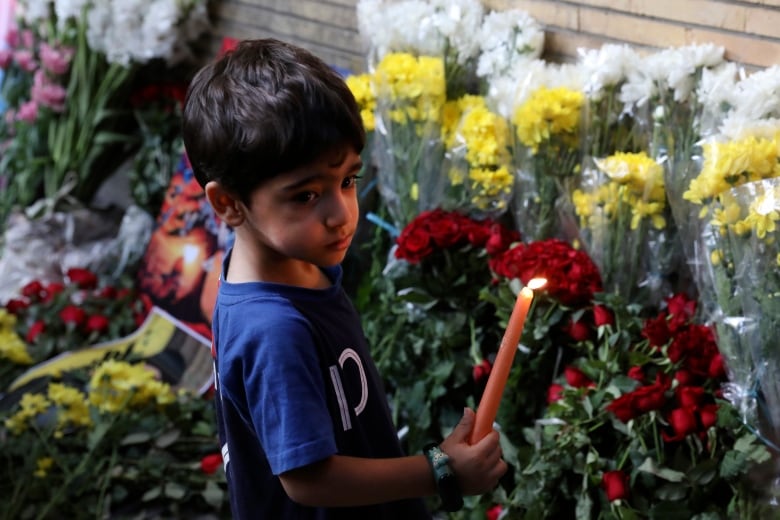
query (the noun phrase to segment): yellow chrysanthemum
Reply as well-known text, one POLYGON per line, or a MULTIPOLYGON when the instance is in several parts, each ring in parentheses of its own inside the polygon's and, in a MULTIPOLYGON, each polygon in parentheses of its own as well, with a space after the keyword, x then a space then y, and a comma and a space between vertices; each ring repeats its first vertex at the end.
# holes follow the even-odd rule
POLYGON ((36 463, 37 468, 33 475, 37 478, 44 478, 48 473, 49 469, 53 466, 54 462, 53 458, 49 457, 42 457, 37 460, 36 463))
POLYGON ((57 419, 59 428, 67 426, 89 426, 91 423, 89 408, 86 401, 86 396, 78 389, 59 383, 50 383, 48 389, 48 397, 51 402, 58 407, 58 415, 57 419))
POLYGON ((154 372, 141 363, 133 364, 114 360, 110 360, 101 364, 92 375, 89 385, 90 389, 88 398, 90 403, 103 412, 116 413, 121 411, 127 407, 139 407, 152 402, 159 404, 167 404, 175 400, 175 396, 171 390, 169 385, 156 380, 154 372))
POLYGON ((732 188, 749 182, 778 176, 778 138, 769 139, 760 137, 750 136, 740 140, 718 143, 704 143, 703 148, 703 160, 702 169, 699 175, 691 181, 687 191, 683 193, 683 198, 697 204, 701 204, 714 198, 732 188))
POLYGON ((373 75, 366 73, 362 74, 348 76, 345 81, 348 87, 353 94, 361 111, 361 117, 366 131, 373 131, 375 128, 376 97, 373 88, 373 75))
POLYGON ((446 89, 444 73, 444 62, 440 57, 422 56, 416 57, 408 53, 389 53, 378 63, 374 76, 374 81, 377 103, 385 103, 391 111, 392 121, 403 123, 409 120, 420 122, 427 121, 439 121, 441 110, 446 98, 446 89))
POLYGON ((25 393, 20 400, 20 410, 5 420, 5 426, 14 434, 18 435, 27 429, 31 421, 39 415, 44 413, 50 408, 51 404, 44 395, 35 393, 25 393))
POLYGON ((584 99, 582 92, 562 87, 551 89, 542 87, 531 94, 526 102, 517 108, 513 116, 512 122, 515 126, 518 139, 534 153, 538 152, 540 145, 550 140, 554 136, 560 137, 570 144, 575 144, 571 141, 578 135, 581 117, 581 110, 584 99))

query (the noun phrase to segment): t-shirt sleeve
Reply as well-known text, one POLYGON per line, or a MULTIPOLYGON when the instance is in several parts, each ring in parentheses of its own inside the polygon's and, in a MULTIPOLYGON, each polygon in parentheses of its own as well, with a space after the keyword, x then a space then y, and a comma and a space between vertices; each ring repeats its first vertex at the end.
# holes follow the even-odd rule
POLYGON ((317 352, 309 326, 305 319, 289 303, 271 308, 261 305, 244 316, 264 316, 261 320, 248 320, 231 344, 243 346, 242 373, 249 416, 274 474, 278 474, 322 460, 335 453, 337 449, 325 394, 325 388, 317 352))

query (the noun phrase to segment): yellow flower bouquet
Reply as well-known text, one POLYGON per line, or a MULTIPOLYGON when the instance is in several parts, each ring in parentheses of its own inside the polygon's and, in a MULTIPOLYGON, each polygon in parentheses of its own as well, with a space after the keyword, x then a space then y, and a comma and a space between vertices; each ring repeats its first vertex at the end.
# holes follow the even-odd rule
MULTIPOLYGON (((449 102, 445 110, 445 121, 452 121, 456 128, 446 136, 447 148, 444 167, 450 183, 444 207, 449 210, 456 210, 477 218, 497 218, 508 209, 514 185, 514 177, 511 171, 511 157, 508 145, 509 137, 508 123, 503 117, 488 108, 484 96, 466 95, 455 101, 449 102)), ((449 125, 445 124, 445 132, 449 125)))
POLYGON ((565 87, 540 87, 515 109, 511 121, 515 139, 514 156, 516 163, 516 190, 513 205, 515 222, 525 240, 539 240, 549 238, 570 238, 564 228, 561 215, 565 214, 572 182, 578 177, 581 158, 579 143, 581 119, 584 96, 580 91, 565 87))
POLYGON ((640 301, 649 306, 659 303, 665 295, 664 280, 670 266, 670 254, 674 237, 669 235, 667 225, 671 217, 666 202, 663 167, 644 152, 632 153, 619 152, 603 159, 594 159, 598 173, 582 179, 582 187, 573 191, 572 198, 576 214, 579 218, 581 239, 585 248, 601 270, 605 291, 619 294, 627 301, 640 301))
POLYGON ((377 65, 373 73, 373 82, 376 95, 374 142, 374 159, 376 163, 379 193, 395 226, 400 229, 422 211, 437 207, 443 195, 446 179, 440 171, 444 153, 441 125, 442 109, 446 91, 443 60, 439 57, 427 56, 415 56, 409 53, 387 53, 377 65))

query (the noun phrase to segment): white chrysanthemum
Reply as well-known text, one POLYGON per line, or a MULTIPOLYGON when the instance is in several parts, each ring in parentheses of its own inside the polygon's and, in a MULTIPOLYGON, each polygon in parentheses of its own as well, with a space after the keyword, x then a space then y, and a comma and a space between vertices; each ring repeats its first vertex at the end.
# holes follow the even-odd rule
POLYGON ((52 0, 23 0, 16 3, 16 16, 20 17, 25 20, 25 22, 31 25, 40 20, 47 20, 49 17, 49 11, 52 0))
POLYGON ((490 78, 486 100, 491 109, 506 119, 511 119, 516 108, 524 103, 532 93, 543 87, 551 89, 562 87, 578 91, 582 90, 584 79, 582 68, 576 64, 558 64, 539 59, 526 59, 520 58, 506 74, 490 78))
POLYGON ((544 28, 526 12, 518 9, 511 9, 504 11, 494 11, 485 16, 476 39, 480 42, 480 53, 477 68, 477 76, 488 78, 501 76, 507 73, 517 59, 535 59, 541 56, 544 44, 544 28))
POLYGON ((65 24, 67 20, 72 18, 77 20, 81 18, 83 8, 91 3, 90 0, 56 0, 54 4, 54 8, 57 19, 57 23, 61 27, 65 24))
POLYGON ((739 77, 739 67, 734 62, 725 62, 720 65, 710 68, 703 69, 701 79, 696 94, 701 106, 700 133, 707 136, 714 131, 733 105, 737 82, 739 77))
POLYGON ((201 32, 195 33, 195 29, 201 31, 208 27, 207 14, 201 3, 172 0, 124 0, 109 2, 94 2, 87 14, 87 37, 90 47, 105 53, 108 61, 125 65, 135 62, 143 63, 156 58, 163 58, 170 64, 174 64, 185 56, 181 45, 182 39, 191 40, 201 32))
POLYGON ((629 74, 635 70, 640 57, 636 51, 626 44, 607 44, 598 49, 578 49, 579 58, 578 62, 582 69, 586 82, 584 86, 584 94, 592 100, 599 100, 603 96, 605 89, 618 86, 626 80, 629 74))
POLYGON ((733 100, 733 115, 741 119, 747 119, 751 118, 755 120, 780 117, 780 66, 775 65, 751 74, 737 83, 733 100))
MULTIPOLYGON (((637 68, 629 72, 619 91, 618 98, 623 104, 623 110, 627 112, 631 112, 637 107, 641 107, 647 104, 650 99, 657 93, 656 83, 651 75, 647 74, 637 68)), ((642 61, 642 66, 649 64, 645 61, 642 61)))
POLYGON ((780 118, 767 118, 759 120, 749 118, 745 118, 737 114, 732 113, 726 117, 720 127, 720 132, 717 138, 726 141, 739 141, 751 136, 758 138, 769 139, 773 139, 780 131, 780 118))
POLYGON ((479 50, 479 40, 473 36, 478 33, 484 17, 484 6, 480 0, 430 0, 434 13, 432 20, 434 26, 441 37, 455 53, 456 59, 458 63, 464 64, 476 56, 479 50))

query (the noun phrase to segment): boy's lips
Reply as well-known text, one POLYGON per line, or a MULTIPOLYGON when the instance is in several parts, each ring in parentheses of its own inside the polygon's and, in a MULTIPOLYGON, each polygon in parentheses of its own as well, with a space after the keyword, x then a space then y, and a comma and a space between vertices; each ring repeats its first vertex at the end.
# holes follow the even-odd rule
POLYGON ((345 237, 329 244, 328 248, 339 250, 347 249, 350 245, 354 234, 350 234, 345 237))

